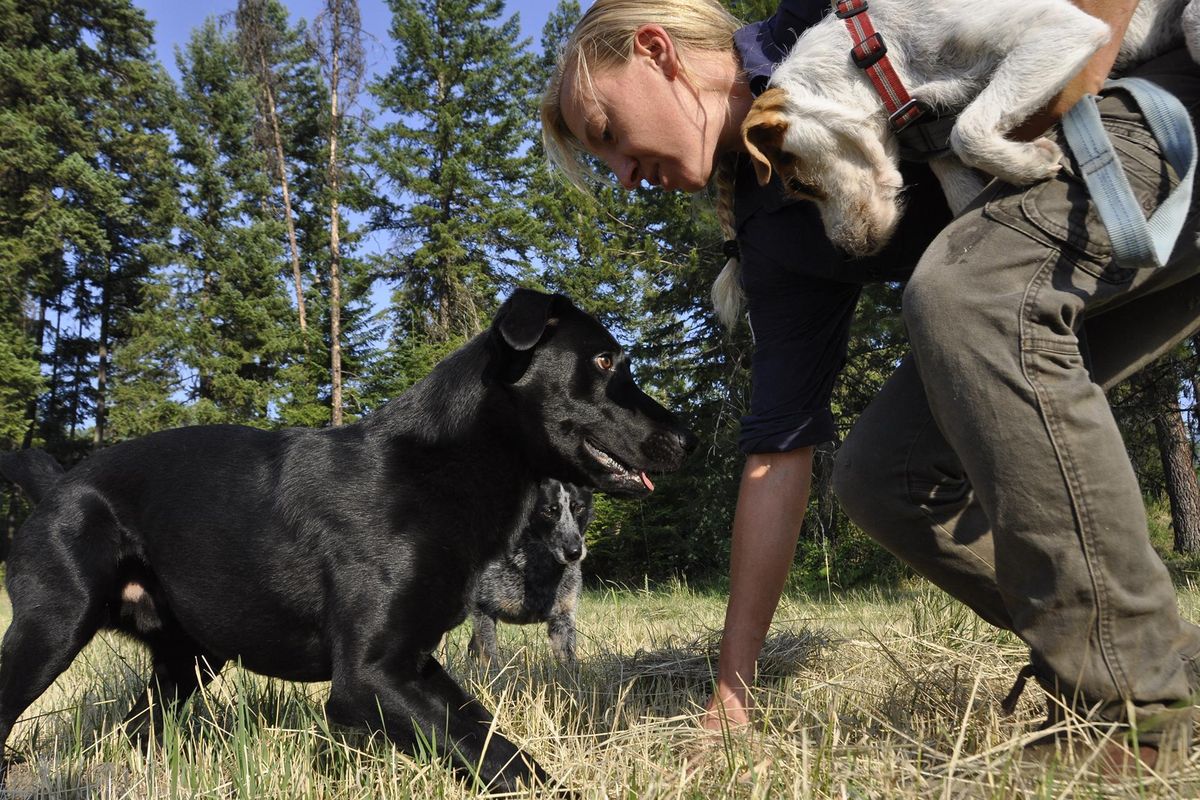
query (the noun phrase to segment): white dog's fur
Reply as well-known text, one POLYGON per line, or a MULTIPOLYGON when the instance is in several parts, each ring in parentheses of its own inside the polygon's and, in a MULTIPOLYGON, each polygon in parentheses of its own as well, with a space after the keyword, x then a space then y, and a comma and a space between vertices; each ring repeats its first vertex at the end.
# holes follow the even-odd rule
MULTIPOLYGON (((952 154, 931 162, 954 213, 961 211, 984 185, 977 169, 1016 185, 1027 185, 1054 174, 1059 169, 1060 149, 1046 137, 1029 143, 1007 139, 1005 135, 1042 108, 1109 38, 1109 26, 1064 0, 871 0, 869 14, 888 47, 888 57, 911 96, 942 114, 959 113, 951 135, 952 154)), ((876 253, 890 239, 899 218, 903 185, 898 168, 898 143, 888 126, 887 111, 867 77, 850 59, 851 40, 844 21, 831 14, 803 34, 772 76, 769 89, 756 100, 742 127, 743 137, 763 184, 776 169, 790 190, 817 203, 829 239, 852 255, 876 253)), ((1141 0, 1125 35, 1115 67, 1117 73, 1177 45, 1186 34, 1193 57, 1200 60, 1200 0, 1141 0)), ((718 305, 737 302, 731 297, 718 299, 718 305)))

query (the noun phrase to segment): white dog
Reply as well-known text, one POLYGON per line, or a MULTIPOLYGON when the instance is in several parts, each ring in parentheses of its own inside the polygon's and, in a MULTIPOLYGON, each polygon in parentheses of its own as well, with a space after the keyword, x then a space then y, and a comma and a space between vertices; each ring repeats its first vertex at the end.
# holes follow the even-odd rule
MULTIPOLYGON (((1029 185, 1058 171, 1061 149, 1046 137, 1026 144, 1005 136, 1045 105, 1109 38, 1108 26, 1065 0, 870 0, 870 20, 885 40, 888 58, 911 97, 941 115, 958 114, 950 136, 951 153, 930 162, 956 215, 974 198, 984 183, 972 167, 1016 185, 1029 185)), ((831 241, 853 255, 876 253, 890 239, 900 215, 902 181, 898 168, 898 145, 879 93, 848 54, 852 41, 845 21, 831 13, 803 34, 772 76, 769 89, 756 100, 742 127, 743 138, 763 184, 776 169, 790 191, 815 201, 831 241)), ((1122 42, 1115 69, 1119 72, 1179 44, 1186 35, 1193 58, 1200 62, 1200 0, 1141 0, 1122 42)))

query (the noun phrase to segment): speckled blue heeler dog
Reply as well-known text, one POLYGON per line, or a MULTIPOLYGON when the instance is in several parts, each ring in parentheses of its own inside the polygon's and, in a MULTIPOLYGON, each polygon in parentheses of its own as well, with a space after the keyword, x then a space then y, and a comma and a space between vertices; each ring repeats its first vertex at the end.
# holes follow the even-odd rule
POLYGON ((553 653, 560 663, 572 665, 576 662, 575 617, 582 586, 580 561, 586 556, 585 530, 592 517, 592 491, 549 478, 539 486, 537 502, 526 524, 505 553, 486 567, 480 575, 472 611, 473 633, 469 648, 475 657, 485 661, 495 660, 498 655, 495 623, 526 624, 546 622, 553 653))
POLYGON ((445 359, 410 390, 355 424, 335 428, 268 431, 226 424, 168 430, 103 449, 65 474, 15 455, 0 456, 0 472, 29 485, 41 500, 13 540, 6 571, 14 616, 0 647, 0 747, 15 723, 101 628, 117 629, 147 644, 153 657, 152 704, 143 697, 127 717, 131 737, 161 732, 162 712, 173 710, 231 660, 261 674, 299 681, 332 681, 326 711, 331 721, 380 731, 411 753, 430 743, 478 788, 510 791, 550 779, 533 758, 495 730, 491 714, 456 683, 431 654, 446 632, 466 620, 478 571, 500 554, 535 504, 540 483, 548 476, 625 497, 646 496, 653 487, 645 471, 674 471, 697 441, 675 417, 635 386, 626 355, 605 328, 562 296, 519 289, 501 308, 490 327, 445 359))

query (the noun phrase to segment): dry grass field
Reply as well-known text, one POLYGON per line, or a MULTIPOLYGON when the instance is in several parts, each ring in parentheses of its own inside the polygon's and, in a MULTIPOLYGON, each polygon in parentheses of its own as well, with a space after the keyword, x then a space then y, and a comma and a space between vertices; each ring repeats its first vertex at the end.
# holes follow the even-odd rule
MULTIPOLYGON (((1092 762, 1030 765, 1016 757, 1045 710, 1040 691, 1031 684, 1014 716, 1005 719, 998 706, 1024 659, 1023 647, 925 587, 784 599, 761 671, 758 720, 751 731, 716 739, 701 736, 694 719, 707 690, 724 597, 675 587, 589 591, 580 618, 580 667, 574 671, 554 666, 541 627, 500 627, 506 663, 486 672, 472 666, 465 652, 467 629, 453 631, 442 654, 449 667, 495 712, 500 728, 582 798, 1001 798, 1200 797, 1200 759, 1166 775, 1146 774, 1106 781, 1092 762)), ((460 798, 472 794, 429 759, 402 757, 381 741, 329 732, 320 710, 328 686, 288 684, 228 668, 165 734, 162 746, 145 756, 131 749, 117 726, 148 670, 146 655, 131 642, 107 635, 97 638, 19 724, 10 742, 17 756, 8 785, 13 798, 460 798)), ((1186 614, 1200 620, 1200 590, 1179 594, 1186 614)), ((7 599, 0 601, 0 628, 8 621, 7 599)))

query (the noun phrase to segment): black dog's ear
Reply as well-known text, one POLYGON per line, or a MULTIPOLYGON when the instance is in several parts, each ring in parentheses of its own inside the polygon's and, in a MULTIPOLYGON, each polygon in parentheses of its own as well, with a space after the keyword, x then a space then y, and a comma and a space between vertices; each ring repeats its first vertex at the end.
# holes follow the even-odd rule
POLYGON ((552 311, 560 296, 543 293, 528 289, 517 289, 502 306, 496 317, 495 328, 506 343, 515 350, 526 351, 534 347, 541 338, 547 326, 555 323, 551 316, 552 311))

